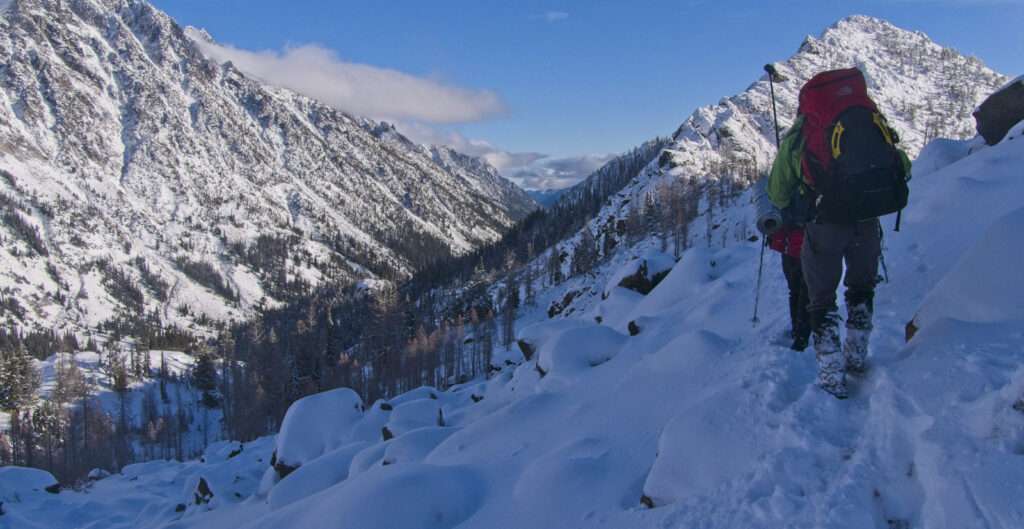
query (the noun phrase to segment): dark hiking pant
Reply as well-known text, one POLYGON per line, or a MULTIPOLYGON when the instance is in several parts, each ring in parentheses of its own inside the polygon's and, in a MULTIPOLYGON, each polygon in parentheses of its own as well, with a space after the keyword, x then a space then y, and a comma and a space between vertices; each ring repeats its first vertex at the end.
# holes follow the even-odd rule
MULTIPOLYGON (((807 225, 801 255, 803 275, 808 289, 808 309, 813 330, 824 321, 826 314, 837 312, 836 300, 838 287, 841 279, 846 288, 846 299, 848 307, 866 305, 870 308, 872 304, 878 269, 881 238, 876 218, 852 224, 811 223, 807 225), (845 279, 843 275, 844 261, 846 266, 845 279)), ((870 326, 870 314, 867 321, 857 321, 859 325, 870 326)))
POLYGON ((864 222, 845 224, 807 224, 801 253, 804 276, 808 288, 809 302, 808 309, 814 343, 814 350, 819 366, 817 385, 839 399, 845 399, 848 395, 845 383, 845 373, 863 373, 866 368, 865 360, 871 325, 873 298, 880 252, 880 233, 876 219, 864 222), (841 343, 839 331, 839 316, 836 304, 836 291, 841 280, 846 287, 845 297, 848 310, 846 343, 841 343), (843 275, 844 262, 846 266, 845 279, 843 275))
POLYGON ((805 345, 810 337, 811 330, 807 307, 809 302, 807 287, 803 277, 802 264, 801 259, 782 253, 782 267, 787 283, 789 291, 789 302, 792 330, 792 339, 801 340, 805 345))

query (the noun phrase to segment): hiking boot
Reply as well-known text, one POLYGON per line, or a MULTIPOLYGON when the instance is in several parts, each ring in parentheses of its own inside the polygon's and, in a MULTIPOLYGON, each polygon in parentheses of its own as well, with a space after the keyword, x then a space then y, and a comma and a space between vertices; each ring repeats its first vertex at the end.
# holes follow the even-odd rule
POLYGON ((845 381, 845 360, 839 336, 839 314, 833 311, 826 313, 811 314, 811 319, 815 326, 813 331, 814 349, 819 366, 819 373, 816 384, 840 400, 848 397, 845 381))
POLYGON ((846 365, 844 370, 849 374, 862 375, 867 371, 866 355, 867 357, 869 336, 873 327, 872 322, 873 304, 870 296, 852 294, 847 292, 847 305, 848 317, 846 323, 847 332, 842 349, 846 365))
POLYGON ((845 363, 845 372, 854 375, 863 375, 867 370, 867 362, 866 362, 868 338, 871 330, 862 330, 848 329, 846 337, 843 344, 843 352, 845 363))
POLYGON ((794 339, 792 344, 790 348, 795 351, 802 352, 808 347, 809 343, 809 338, 802 336, 798 336, 793 338, 794 339))
MULTIPOLYGON (((819 373, 816 383, 817 386, 840 400, 844 400, 849 396, 845 381, 845 375, 843 371, 827 371, 822 369, 819 373)), ((819 366, 821 363, 821 358, 819 355, 819 366)))

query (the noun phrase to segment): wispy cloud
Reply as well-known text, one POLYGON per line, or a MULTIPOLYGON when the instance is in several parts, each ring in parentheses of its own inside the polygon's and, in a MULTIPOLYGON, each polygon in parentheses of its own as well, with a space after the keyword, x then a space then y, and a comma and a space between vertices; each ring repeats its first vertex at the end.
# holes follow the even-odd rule
POLYGON ((566 188, 578 183, 609 161, 614 155, 585 155, 576 157, 560 158, 539 158, 527 164, 506 166, 501 174, 526 190, 550 190, 566 188))
POLYGON ((556 11, 550 11, 534 17, 545 21, 551 23, 569 18, 570 15, 568 13, 556 11))
POLYGON ((476 122, 507 114, 507 107, 499 96, 487 90, 472 90, 404 73, 399 71, 343 61, 333 51, 317 45, 305 45, 289 48, 282 52, 267 51, 253 52, 211 42, 203 38, 201 33, 195 31, 193 38, 206 55, 217 61, 231 61, 236 68, 273 84, 293 90, 349 113, 384 120, 415 120, 439 124, 476 122))
POLYGON ((443 130, 417 123, 408 123, 398 122, 395 127, 414 142, 429 145, 445 145, 457 151, 467 155, 481 158, 493 166, 504 176, 524 189, 533 190, 561 189, 575 184, 587 177, 610 160, 615 155, 589 155, 561 158, 552 158, 545 154, 533 152, 513 153, 499 148, 489 142, 470 139, 455 131, 443 130))
POLYGON ((547 158, 539 160, 527 167, 517 176, 522 182, 521 186, 525 189, 560 189, 574 185, 584 179, 609 161, 614 155, 608 154, 600 155, 593 154, 587 155, 563 158, 547 158))
MULTIPOLYGON (((496 168, 500 173, 525 189, 560 189, 577 183, 605 163, 611 156, 594 155, 554 159, 545 154, 533 152, 515 153, 504 150, 486 141, 470 139, 456 131, 442 129, 436 126, 480 121, 507 114, 507 108, 501 98, 489 91, 462 88, 392 70, 343 61, 332 51, 316 45, 306 45, 289 48, 282 52, 254 52, 212 42, 204 32, 190 28, 190 35, 204 53, 216 61, 231 61, 235 67, 247 74, 295 91, 352 114, 393 122, 400 131, 414 142, 426 145, 445 145, 463 154, 481 158, 496 168)), ((568 17, 566 13, 552 12, 541 16, 544 20, 553 21, 568 17)))

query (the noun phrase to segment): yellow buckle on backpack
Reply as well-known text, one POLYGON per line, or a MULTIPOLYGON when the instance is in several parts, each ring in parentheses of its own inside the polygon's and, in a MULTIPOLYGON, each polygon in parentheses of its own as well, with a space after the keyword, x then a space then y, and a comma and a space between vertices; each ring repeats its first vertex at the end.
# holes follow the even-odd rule
POLYGON ((832 159, 835 159, 839 157, 841 153, 840 144, 842 134, 845 130, 841 122, 837 122, 833 131, 831 138, 831 149, 832 159))
POLYGON ((883 136, 889 145, 893 145, 892 138, 889 129, 885 120, 880 114, 876 112, 873 115, 874 122, 882 132, 883 136))

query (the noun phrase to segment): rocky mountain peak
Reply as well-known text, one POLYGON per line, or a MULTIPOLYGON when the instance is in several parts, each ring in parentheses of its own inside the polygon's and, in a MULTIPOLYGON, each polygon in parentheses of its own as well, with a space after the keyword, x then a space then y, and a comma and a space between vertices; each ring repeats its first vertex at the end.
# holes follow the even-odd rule
POLYGON ((986 67, 979 59, 936 44, 923 33, 904 30, 878 18, 856 15, 840 20, 816 37, 808 36, 792 57, 771 61, 783 79, 770 86, 765 72, 750 72, 757 79, 746 91, 695 110, 671 136, 671 141, 639 175, 612 198, 594 219, 593 226, 607 225, 611 220, 628 218, 660 200, 690 204, 681 212, 670 213, 682 220, 677 228, 688 238, 687 244, 702 245, 720 244, 749 236, 749 225, 732 223, 727 225, 714 214, 726 197, 734 197, 769 170, 776 152, 772 91, 781 135, 795 121, 799 90, 806 81, 821 71, 858 66, 866 75, 869 92, 902 139, 901 147, 914 159, 927 142, 939 137, 967 140, 976 134, 972 112, 982 100, 1007 82, 1009 78, 986 67))
POLYGON ((462 253, 495 239, 536 204, 484 163, 453 154, 440 157, 404 138, 392 126, 354 117, 296 93, 249 78, 230 65, 205 59, 181 25, 148 3, 116 0, 11 0, 0 13, 0 53, 11 59, 0 68, 0 155, 3 250, 0 254, 0 298, 17 309, 0 315, 7 326, 95 331, 98 324, 148 313, 183 327, 249 317, 257 307, 279 302, 324 282, 403 277, 440 256, 462 253))

